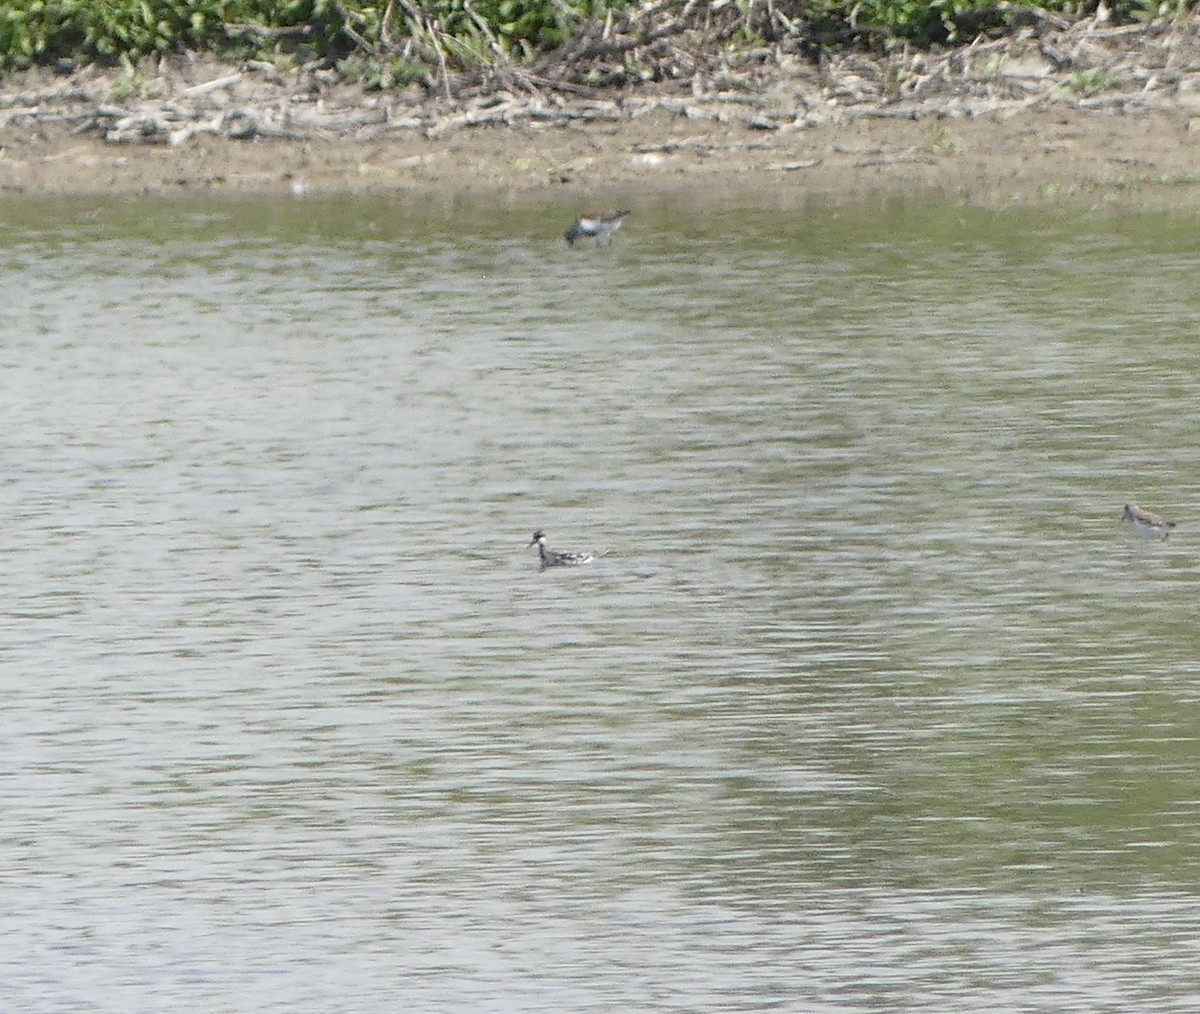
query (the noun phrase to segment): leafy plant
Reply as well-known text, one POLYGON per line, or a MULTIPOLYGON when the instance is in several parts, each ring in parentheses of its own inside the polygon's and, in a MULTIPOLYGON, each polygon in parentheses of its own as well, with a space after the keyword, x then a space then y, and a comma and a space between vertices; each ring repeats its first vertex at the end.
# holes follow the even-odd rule
POLYGON ((131 98, 144 96, 146 92, 146 80, 133 65, 127 65, 125 69, 116 79, 110 89, 109 97, 113 102, 121 103, 131 98))
POLYGON ((383 58, 352 56, 338 62, 338 70, 349 79, 359 82, 368 90, 384 90, 403 87, 416 82, 432 89, 434 82, 427 68, 416 62, 399 57, 383 58))
POLYGON ((59 4, 33 0, 25 5, 0 3, 0 64, 22 67, 54 55, 55 47, 70 36, 70 27, 59 4))
POLYGON ((1093 95, 1111 86, 1114 82, 1112 75, 1103 68, 1092 68, 1078 71, 1073 74, 1066 84, 1066 88, 1085 97, 1093 95))

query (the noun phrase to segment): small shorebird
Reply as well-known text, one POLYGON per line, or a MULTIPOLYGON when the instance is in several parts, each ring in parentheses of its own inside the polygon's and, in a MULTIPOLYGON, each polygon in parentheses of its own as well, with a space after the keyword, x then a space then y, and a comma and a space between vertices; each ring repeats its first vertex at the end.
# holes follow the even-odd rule
POLYGON ((538 545, 541 562, 540 571, 553 567, 576 566, 588 563, 595 558, 597 554, 590 552, 567 552, 557 551, 547 548, 545 532, 539 529, 533 533, 533 537, 530 546, 538 545))
POLYGON ((573 224, 564 235, 568 245, 573 246, 578 239, 585 237, 595 237, 597 246, 611 241, 613 233, 620 228, 624 217, 631 213, 627 210, 599 213, 589 212, 580 213, 573 224))
POLYGON ((1138 533, 1145 536, 1166 539, 1176 526, 1175 522, 1167 521, 1160 516, 1150 511, 1144 510, 1132 503, 1126 503, 1124 507, 1123 520, 1128 521, 1138 533))

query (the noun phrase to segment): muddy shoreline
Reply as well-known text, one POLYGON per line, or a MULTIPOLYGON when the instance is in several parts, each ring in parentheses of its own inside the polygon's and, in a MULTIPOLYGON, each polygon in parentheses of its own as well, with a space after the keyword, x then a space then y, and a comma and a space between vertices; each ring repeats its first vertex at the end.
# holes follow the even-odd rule
POLYGON ((293 140, 197 138, 184 145, 117 145, 86 137, 28 137, 0 142, 0 193, 9 198, 116 195, 389 193, 422 191, 439 200, 460 193, 585 201, 625 193, 791 204, 803 200, 852 201, 875 197, 938 195, 988 207, 1067 201, 1086 205, 1200 208, 1200 157, 1195 136, 1178 117, 1162 114, 1133 118, 1083 114, 1030 113, 1016 120, 868 120, 769 136, 741 125, 695 124, 662 113, 613 125, 563 128, 483 127, 436 139, 415 136, 363 142, 350 137, 293 140))
POLYGON ((112 70, 85 68, 64 78, 38 70, 0 80, 0 194, 7 200, 79 195, 402 194, 440 199, 471 193, 564 203, 635 199, 640 195, 777 204, 935 195, 990 208, 1043 203, 1200 211, 1200 70, 1200 41, 1190 32, 1110 32, 1091 25, 1057 34, 1052 45, 1032 35, 1004 40, 970 62, 960 51, 935 66, 927 53, 908 57, 901 66, 848 58, 843 66, 818 68, 786 61, 757 77, 651 87, 621 94, 569 95, 495 92, 452 103, 413 93, 372 93, 323 72, 187 59, 161 63, 132 85, 112 70), (1106 87, 1094 92, 1079 85, 1081 59, 1060 59, 1070 44, 1104 70, 1106 87))

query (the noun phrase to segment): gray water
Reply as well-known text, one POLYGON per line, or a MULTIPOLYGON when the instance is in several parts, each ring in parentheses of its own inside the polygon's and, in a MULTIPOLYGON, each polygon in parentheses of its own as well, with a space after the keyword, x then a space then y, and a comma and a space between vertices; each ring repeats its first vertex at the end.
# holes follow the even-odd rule
POLYGON ((1200 1003, 1200 634, 1197 617, 1200 240, 1196 221, 1108 214, 986 214, 936 206, 766 211, 648 206, 635 211, 611 248, 564 250, 569 209, 314 202, 3 205, 0 688, 0 973, 4 1011, 1185 1011, 1200 1003), (540 526, 556 548, 608 550, 586 569, 539 573, 529 534, 540 526), (1180 523, 1165 543, 1136 538, 1119 521, 1130 498, 1180 523))

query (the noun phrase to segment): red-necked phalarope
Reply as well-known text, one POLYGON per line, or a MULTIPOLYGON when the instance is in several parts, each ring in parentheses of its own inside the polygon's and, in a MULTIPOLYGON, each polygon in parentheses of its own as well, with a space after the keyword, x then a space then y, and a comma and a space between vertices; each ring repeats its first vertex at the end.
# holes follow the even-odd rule
POLYGON ((568 245, 573 246, 578 239, 585 237, 595 237, 598 246, 611 241, 612 235, 621 225, 624 217, 631 213, 627 210, 603 213, 587 212, 580 213, 573 224, 564 235, 568 245))
POLYGON ((553 567, 576 566, 587 563, 593 560, 597 554, 590 552, 564 552, 547 549, 545 533, 540 529, 534 532, 530 547, 537 545, 541 560, 540 571, 553 567))
POLYGON ((1123 520, 1128 521, 1139 534, 1150 537, 1166 539, 1176 526, 1175 522, 1167 521, 1160 516, 1150 511, 1145 510, 1132 503, 1126 503, 1124 507, 1123 520))

